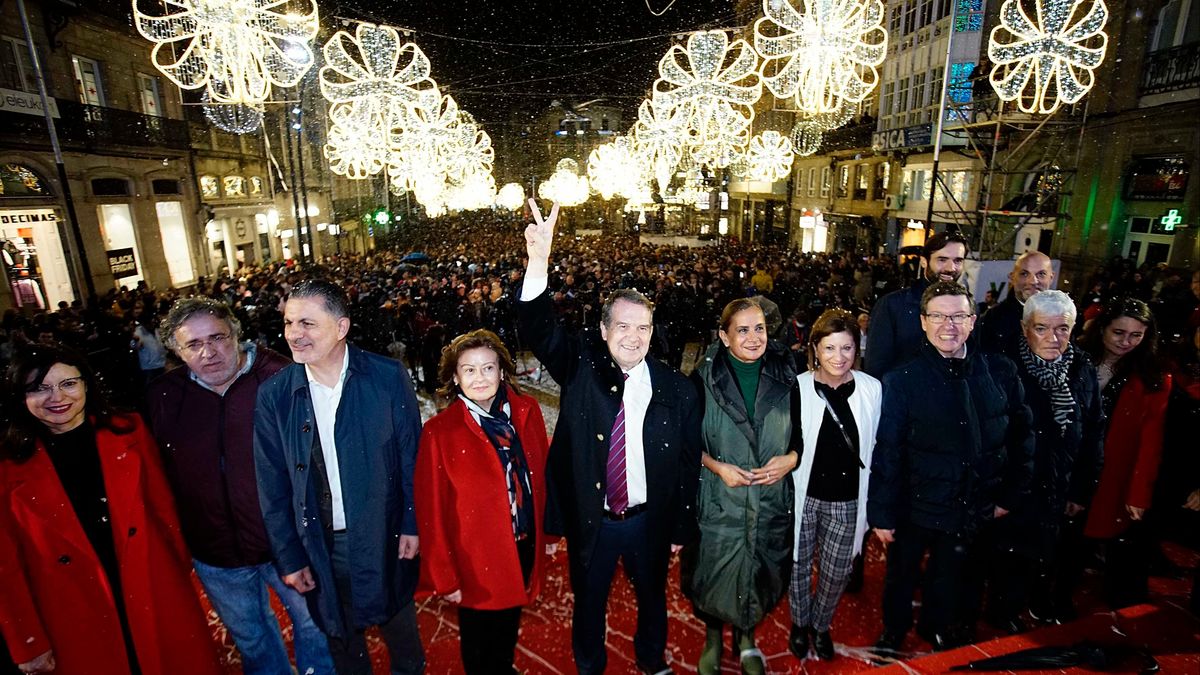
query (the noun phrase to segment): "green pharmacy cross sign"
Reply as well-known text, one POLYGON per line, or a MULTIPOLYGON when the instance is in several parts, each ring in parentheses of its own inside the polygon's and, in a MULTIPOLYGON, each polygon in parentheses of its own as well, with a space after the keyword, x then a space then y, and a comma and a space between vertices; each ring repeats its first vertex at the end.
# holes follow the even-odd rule
POLYGON ((1179 214, 1178 209, 1170 209, 1167 214, 1160 219, 1164 231, 1173 232, 1178 225, 1182 222, 1182 218, 1179 214))

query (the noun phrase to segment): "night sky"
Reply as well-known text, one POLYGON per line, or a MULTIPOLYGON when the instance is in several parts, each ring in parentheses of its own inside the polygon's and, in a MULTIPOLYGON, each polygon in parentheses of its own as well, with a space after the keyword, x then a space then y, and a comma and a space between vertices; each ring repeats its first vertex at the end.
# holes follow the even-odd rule
MULTIPOLYGON (((492 2, 448 0, 318 0, 324 26, 338 26, 334 16, 369 21, 415 30, 411 37, 432 60, 432 78, 484 124, 496 131, 513 110, 538 111, 555 99, 579 103, 603 96, 623 105, 631 115, 657 76, 657 62, 672 43, 672 33, 744 25, 756 17, 736 17, 733 0, 678 0, 658 18, 646 6, 660 12, 671 0, 499 0, 492 2)), ((755 15, 762 14, 757 3, 749 4, 755 15)))

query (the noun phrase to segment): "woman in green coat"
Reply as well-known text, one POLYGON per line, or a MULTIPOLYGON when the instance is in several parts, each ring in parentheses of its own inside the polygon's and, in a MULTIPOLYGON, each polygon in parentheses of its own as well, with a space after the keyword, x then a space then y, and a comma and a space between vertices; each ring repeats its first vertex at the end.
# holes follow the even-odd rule
POLYGON ((699 538, 689 556, 687 589, 698 616, 707 623, 706 644, 698 664, 699 673, 718 673, 725 623, 733 626, 733 646, 738 653, 744 673, 765 673, 765 659, 754 643, 754 628, 774 608, 786 591, 791 553, 794 499, 790 473, 798 463, 799 430, 792 425, 793 411, 800 406, 792 358, 781 345, 768 341, 764 312, 754 299, 739 299, 727 304, 721 316, 720 343, 712 346, 695 374, 704 398, 703 437, 705 446, 698 501, 699 538))

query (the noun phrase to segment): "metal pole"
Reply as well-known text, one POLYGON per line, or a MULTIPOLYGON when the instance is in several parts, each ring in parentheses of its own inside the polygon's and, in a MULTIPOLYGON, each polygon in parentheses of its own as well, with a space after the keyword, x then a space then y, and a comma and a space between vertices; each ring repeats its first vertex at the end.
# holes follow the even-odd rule
POLYGON ((299 167, 300 187, 299 193, 303 206, 303 214, 309 249, 309 261, 316 262, 315 239, 315 234, 311 224, 309 213, 310 209, 307 194, 307 187, 306 174, 303 156, 303 87, 298 87, 299 96, 298 111, 295 123, 300 127, 296 129, 296 149, 299 167))
POLYGON ((951 57, 957 10, 957 3, 951 3, 950 28, 947 36, 942 85, 940 94, 936 124, 934 130, 934 152, 930 185, 930 192, 925 225, 927 240, 933 229, 932 221, 938 178, 938 169, 940 160, 941 144, 945 113, 945 104, 951 73, 951 57))
MULTIPOLYGON (((77 255, 73 269, 78 285, 82 280, 82 286, 87 292, 87 297, 82 299, 85 306, 97 293, 91 273, 77 216, 55 124, 49 108, 49 99, 42 66, 34 43, 24 0, 16 0, 30 59, 37 83, 45 120, 54 156, 70 229, 73 235, 74 245, 77 255)), ((71 242, 60 229, 59 233, 68 251, 72 248, 71 242)))
POLYGON ((303 244, 302 225, 300 212, 301 208, 299 200, 296 173, 296 165, 291 134, 291 124, 288 113, 283 116, 284 126, 282 130, 288 156, 289 171, 291 184, 290 188, 294 211, 294 230, 293 235, 296 240, 299 256, 302 263, 306 260, 303 250, 303 244))

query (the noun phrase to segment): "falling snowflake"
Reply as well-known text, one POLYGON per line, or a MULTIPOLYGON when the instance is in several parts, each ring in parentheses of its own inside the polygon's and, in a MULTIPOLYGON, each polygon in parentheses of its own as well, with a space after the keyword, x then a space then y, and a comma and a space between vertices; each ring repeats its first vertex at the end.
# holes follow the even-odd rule
POLYGON ((289 87, 296 85, 313 63, 314 57, 310 43, 318 31, 318 15, 315 0, 134 0, 133 11, 136 28, 146 38, 156 43, 150 56, 155 67, 179 87, 190 90, 205 89, 213 103, 259 104, 270 98, 272 86, 289 87), (141 11, 142 5, 155 8, 150 15, 141 11))
POLYGON ((763 83, 779 99, 794 98, 799 109, 808 113, 829 113, 846 102, 859 103, 874 89, 878 81, 877 67, 883 62, 887 49, 888 35, 883 26, 884 8, 881 0, 789 0, 764 3, 764 16, 754 24, 754 45, 763 58, 763 83))
POLYGON ((990 75, 991 85, 1003 101, 1016 101, 1023 112, 1050 114, 1064 103, 1075 104, 1090 90, 1094 82, 1093 70, 1103 61, 1108 38, 1103 29, 1108 17, 1108 10, 1103 0, 1034 0, 1035 18, 1031 18, 1020 0, 1006 0, 1000 9, 1000 23, 993 29, 989 39, 988 54, 994 65, 990 75))

